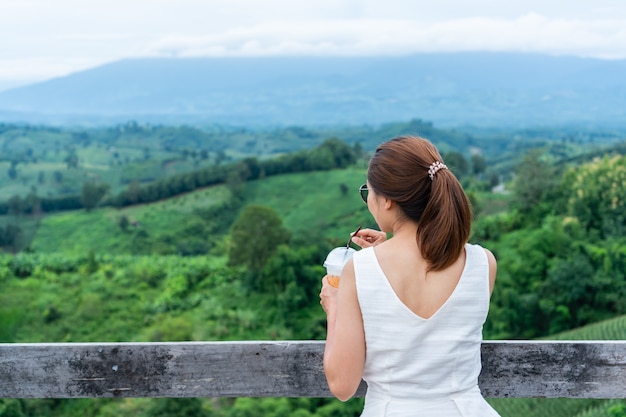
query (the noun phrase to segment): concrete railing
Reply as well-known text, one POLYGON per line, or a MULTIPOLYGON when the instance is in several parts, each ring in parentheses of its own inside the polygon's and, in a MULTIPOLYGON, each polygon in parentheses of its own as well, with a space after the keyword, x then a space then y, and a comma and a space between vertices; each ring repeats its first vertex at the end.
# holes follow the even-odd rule
MULTIPOLYGON (((331 397, 323 372, 322 361, 324 341, 252 341, 246 342, 101 343, 0 344, 0 398, 86 398, 109 397, 331 397)), ((626 398, 626 342, 589 341, 585 342, 523 341, 489 341, 482 344, 483 371, 478 382, 485 397, 612 398, 626 398)), ((363 383, 357 395, 362 396, 366 390, 363 383)))

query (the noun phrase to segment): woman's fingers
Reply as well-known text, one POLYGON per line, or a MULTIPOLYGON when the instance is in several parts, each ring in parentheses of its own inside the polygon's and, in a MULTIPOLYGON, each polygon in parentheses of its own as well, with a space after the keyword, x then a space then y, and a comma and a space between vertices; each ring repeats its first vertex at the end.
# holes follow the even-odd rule
POLYGON ((374 246, 385 241, 386 239, 386 233, 379 231, 371 229, 361 229, 357 234, 352 236, 352 241, 357 245, 363 248, 374 246))

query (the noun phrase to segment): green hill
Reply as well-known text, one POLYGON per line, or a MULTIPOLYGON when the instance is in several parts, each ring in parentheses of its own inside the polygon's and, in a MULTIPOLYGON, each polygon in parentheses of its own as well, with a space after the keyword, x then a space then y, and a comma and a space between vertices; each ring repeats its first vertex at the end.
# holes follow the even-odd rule
POLYGON ((293 232, 314 235, 320 234, 326 237, 332 237, 347 238, 349 233, 360 224, 370 227, 376 226, 358 192, 358 187, 366 181, 366 170, 362 168, 348 168, 350 169, 279 176, 273 177, 247 184, 246 189, 246 201, 257 204, 266 205, 274 209, 283 220, 285 226, 293 232))
POLYGON ((204 221, 201 214, 201 209, 222 204, 228 199, 230 192, 225 186, 208 188, 155 203, 131 206, 118 209, 107 207, 88 212, 84 210, 65 212, 49 215, 43 218, 31 244, 32 249, 39 253, 70 253, 85 254, 89 252, 113 254, 142 253, 172 254, 181 252, 187 254, 178 244, 183 233, 191 231, 191 236, 187 234, 187 240, 201 234, 210 226, 211 220, 204 221), (122 218, 128 222, 125 227, 122 218))
POLYGON ((574 330, 563 332, 543 339, 558 340, 626 340, 626 316, 620 316, 611 319, 591 324, 574 330))
POLYGON ((230 187, 223 185, 210 187, 159 202, 116 209, 107 207, 89 212, 82 210, 49 215, 43 218, 30 247, 37 253, 66 253, 85 254, 89 252, 115 254, 133 253, 138 254, 158 253, 165 254, 200 254, 215 249, 213 253, 219 253, 228 224, 224 225, 224 212, 230 213, 228 220, 232 221, 237 210, 245 204, 259 204, 268 206, 275 210, 283 220, 284 224, 296 237, 301 234, 311 237, 347 239, 348 234, 360 224, 375 226, 358 194, 358 188, 365 180, 365 168, 350 168, 343 170, 337 170, 276 176, 246 183, 242 191, 243 201, 238 207, 225 206, 232 194, 230 187), (124 217, 129 222, 125 229, 121 222, 124 217))

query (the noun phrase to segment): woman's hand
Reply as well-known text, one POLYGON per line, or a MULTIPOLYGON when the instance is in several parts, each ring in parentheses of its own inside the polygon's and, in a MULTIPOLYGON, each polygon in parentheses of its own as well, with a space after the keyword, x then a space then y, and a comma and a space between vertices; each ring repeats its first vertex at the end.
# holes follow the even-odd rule
POLYGON ((328 274, 322 278, 322 287, 320 293, 320 303, 322 307, 327 315, 331 315, 332 312, 336 311, 338 289, 330 284, 328 280, 328 274))
POLYGON ((383 242, 388 238, 385 232, 371 229, 361 229, 356 235, 352 236, 351 241, 362 248, 366 248, 371 246, 375 246, 383 242))

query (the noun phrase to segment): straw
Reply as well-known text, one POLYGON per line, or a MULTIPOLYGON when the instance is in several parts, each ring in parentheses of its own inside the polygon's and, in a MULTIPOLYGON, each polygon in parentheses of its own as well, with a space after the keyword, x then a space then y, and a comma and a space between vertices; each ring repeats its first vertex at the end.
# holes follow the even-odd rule
POLYGON ((359 225, 357 229, 351 234, 346 245, 346 249, 350 247, 350 242, 351 244, 352 238, 353 236, 357 236, 355 235, 361 230, 362 226, 363 225, 359 225))

